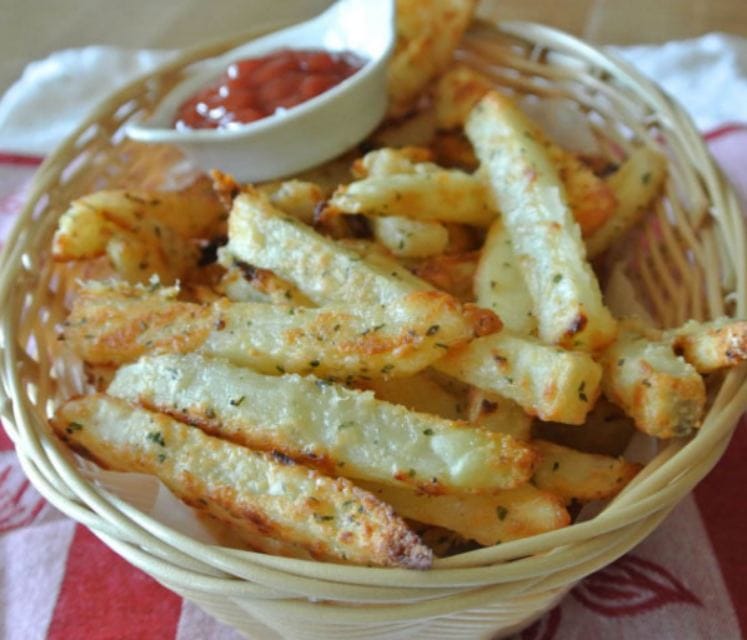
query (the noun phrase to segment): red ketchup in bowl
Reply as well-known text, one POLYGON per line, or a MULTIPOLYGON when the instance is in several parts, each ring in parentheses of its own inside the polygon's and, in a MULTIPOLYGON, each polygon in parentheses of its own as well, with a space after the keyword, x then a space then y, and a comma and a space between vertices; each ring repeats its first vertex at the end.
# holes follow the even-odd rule
POLYGON ((174 124, 177 129, 204 129, 227 128, 256 121, 282 110, 298 105, 330 89, 352 75, 363 66, 365 62, 350 52, 333 53, 321 50, 297 50, 283 49, 262 57, 239 60, 229 65, 226 71, 217 81, 202 89, 183 103, 177 111, 174 124))

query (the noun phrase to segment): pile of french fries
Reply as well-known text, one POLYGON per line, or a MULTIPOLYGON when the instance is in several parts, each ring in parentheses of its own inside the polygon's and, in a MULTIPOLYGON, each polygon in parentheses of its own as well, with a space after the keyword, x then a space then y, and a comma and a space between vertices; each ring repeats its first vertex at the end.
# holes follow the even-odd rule
MULTIPOLYGON (((233 527, 248 548, 287 556, 366 565, 427 569, 436 553, 497 544, 567 526, 582 503, 614 497, 641 467, 620 457, 634 429, 656 438, 686 437, 699 427, 707 403, 703 375, 747 358, 747 324, 726 319, 661 331, 638 319, 612 316, 589 259, 599 256, 638 222, 660 191, 667 175, 664 157, 641 146, 607 177, 595 174, 590 163, 557 146, 519 107, 473 68, 456 65, 441 73, 423 110, 435 125, 424 145, 396 145, 398 122, 374 135, 390 144, 321 167, 288 181, 243 186, 218 173, 182 192, 105 191, 76 200, 60 220, 52 251, 62 270, 73 263, 85 277, 75 288, 61 339, 87 366, 93 392, 61 404, 50 424, 71 448, 109 469, 152 473, 189 506, 233 527)), ((393 104, 398 113, 411 103, 412 86, 393 104)))

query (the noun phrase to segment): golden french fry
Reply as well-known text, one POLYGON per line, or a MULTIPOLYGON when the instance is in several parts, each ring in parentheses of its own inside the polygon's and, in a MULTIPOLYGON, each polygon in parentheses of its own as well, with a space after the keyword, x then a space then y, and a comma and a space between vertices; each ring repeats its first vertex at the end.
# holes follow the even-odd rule
POLYGON ((670 345, 663 341, 648 339, 646 330, 633 321, 626 321, 621 324, 620 333, 616 341, 603 352, 600 361, 604 368, 602 387, 605 396, 624 410, 634 421, 637 428, 647 434, 661 438, 688 435, 700 426, 706 400, 705 385, 697 371, 681 357, 676 356, 670 345))
POLYGON ((405 379, 394 378, 390 379, 379 378, 366 381, 361 387, 373 391, 377 398, 387 402, 401 405, 412 411, 428 413, 451 420, 459 420, 465 417, 465 405, 458 395, 446 389, 436 381, 430 370, 425 370, 405 379))
POLYGON ((585 250, 578 227, 569 208, 564 188, 547 153, 541 132, 508 98, 496 92, 490 92, 471 111, 465 129, 489 177, 493 193, 497 200, 518 259, 523 266, 528 289, 534 301, 540 336, 544 341, 570 347, 595 350, 605 346, 615 338, 616 322, 604 305, 596 277, 585 259, 585 250))
POLYGON ((486 93, 495 88, 494 82, 487 76, 463 64, 456 64, 440 77, 435 86, 434 95, 434 101, 438 127, 445 130, 462 128, 473 107, 479 102, 486 93))
POLYGON ((339 187, 329 201, 329 211, 360 214, 409 217, 419 220, 462 223, 483 226, 489 225, 496 218, 496 212, 484 183, 476 176, 457 169, 444 169, 429 163, 415 164, 413 172, 384 175, 374 175, 339 187))
POLYGON ((442 254, 449 242, 449 232, 445 226, 437 222, 421 220, 398 216, 371 216, 369 220, 375 239, 395 256, 413 258, 422 258, 442 254))
POLYGON ((219 292, 234 302, 259 302, 299 306, 314 306, 312 302, 292 284, 283 280, 267 269, 260 269, 246 263, 239 261, 228 267, 217 288, 219 292))
POLYGON ((415 292, 383 306, 342 306, 314 308, 258 303, 232 303, 221 298, 208 306, 169 299, 176 291, 148 291, 143 288, 129 288, 121 284, 92 284, 76 299, 66 325, 64 336, 70 347, 87 362, 94 364, 117 364, 131 361, 144 353, 179 353, 198 350, 205 355, 225 358, 263 373, 313 373, 319 377, 349 378, 358 377, 405 377, 425 368, 443 356, 445 350, 468 341, 477 333, 486 333, 501 328, 492 312, 463 307, 448 294, 437 292, 415 292), (190 327, 187 336, 182 335, 182 327, 190 327))
POLYGON ((739 321, 728 318, 721 318, 711 322, 701 323, 694 321, 689 321, 679 328, 666 332, 666 337, 670 339, 675 352, 680 355, 700 373, 709 373, 722 368, 735 366, 747 359, 747 321, 739 321))
POLYGON ((452 349, 433 366, 438 370, 471 384, 478 388, 513 400, 528 413, 542 419, 581 425, 599 395, 602 368, 585 352, 568 351, 542 343, 531 337, 519 336, 505 330, 498 333, 478 338, 463 347, 452 349))
POLYGON ((589 237, 602 228, 614 216, 618 206, 614 188, 606 181, 600 178, 575 155, 566 151, 551 142, 547 144, 548 153, 558 172, 559 177, 565 188, 569 206, 575 220, 578 224, 584 238, 589 237))
POLYGON ((521 264, 515 254, 512 240, 505 227, 503 221, 499 218, 491 225, 483 247, 474 277, 474 286, 477 305, 494 310, 508 329, 519 334, 529 335, 536 332, 537 322, 534 313, 534 302, 529 293, 521 264))
POLYGON ((666 157, 648 147, 640 147, 633 152, 619 169, 606 180, 614 195, 617 205, 613 214, 586 239, 587 255, 592 259, 604 252, 616 239, 621 237, 640 220, 655 197, 660 192, 666 178, 667 172, 666 157))
POLYGON ((397 0, 397 47, 388 69, 389 118, 398 118, 410 112, 418 101, 422 92, 432 79, 448 64, 457 45, 470 22, 476 6, 476 0, 436 0, 425 5, 419 0, 397 0))
POLYGON ((267 194, 272 205, 284 212, 300 220, 306 224, 312 224, 315 213, 325 200, 326 195, 320 186, 312 182, 294 179, 280 182, 266 183, 258 187, 260 191, 267 194))
POLYGON ((535 471, 532 481, 537 488, 559 496, 567 502, 575 500, 582 502, 611 498, 626 486, 641 469, 641 465, 630 463, 621 458, 583 452, 546 441, 535 440, 531 443, 539 453, 540 461, 535 471))
POLYGON ((419 262, 412 267, 414 273, 417 277, 435 287, 450 294, 463 301, 475 300, 473 285, 479 258, 478 252, 461 253, 445 254, 433 256, 419 262))
POLYGON ((531 439, 533 419, 516 402, 493 393, 489 393, 473 387, 468 394, 468 419, 471 423, 491 431, 510 435, 520 441, 527 442, 531 439))
POLYGON ((281 456, 257 453, 245 448, 213 437, 164 415, 133 407, 121 400, 102 395, 94 395, 71 401, 60 407, 51 423, 56 433, 73 447, 104 466, 119 471, 132 471, 156 475, 176 496, 196 508, 240 527, 249 533, 272 537, 308 550, 316 559, 423 569, 430 567, 431 553, 394 513, 390 508, 344 479, 332 479, 304 467, 290 463, 281 456))
POLYGON ((416 164, 430 162, 433 154, 427 147, 407 146, 401 148, 392 148, 388 147, 374 150, 367 153, 353 163, 351 171, 354 177, 358 179, 375 176, 379 177, 400 174, 414 174, 416 164))
POLYGON ((431 415, 412 412, 401 406, 377 400, 371 392, 357 391, 316 378, 293 375, 278 377, 264 376, 219 360, 210 360, 193 354, 183 356, 167 355, 147 358, 120 368, 108 390, 110 394, 143 404, 198 425, 212 433, 258 450, 282 452, 284 456, 316 466, 329 473, 412 487, 432 493, 459 492, 489 492, 522 484, 532 474, 534 455, 531 449, 511 438, 431 415))
POLYGON ((396 513, 402 517, 442 527, 456 532, 465 538, 472 539, 481 544, 488 546, 557 529, 570 524, 570 517, 562 501, 557 496, 528 485, 487 496, 453 495, 431 496, 405 489, 371 483, 359 483, 362 487, 393 507, 396 513))
POLYGON ((235 199, 229 222, 229 242, 222 250, 220 259, 225 266, 240 261, 271 271, 284 280, 291 282, 309 299, 317 304, 347 303, 382 304, 414 291, 431 289, 429 285, 416 277, 392 260, 376 264, 341 244, 316 233, 313 229, 273 207, 264 195, 250 188, 235 199))

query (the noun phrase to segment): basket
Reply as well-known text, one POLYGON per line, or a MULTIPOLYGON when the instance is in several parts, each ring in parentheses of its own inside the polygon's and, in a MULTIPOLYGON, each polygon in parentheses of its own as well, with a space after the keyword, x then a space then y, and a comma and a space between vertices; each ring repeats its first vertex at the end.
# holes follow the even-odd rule
MULTIPOLYGON (((40 168, 25 208, 4 250, 0 281, 2 344, 2 416, 26 475, 51 504, 88 527, 113 550, 166 586, 250 637, 311 639, 344 638, 485 638, 511 634, 553 606, 578 580, 615 560, 647 536, 720 458, 747 403, 744 366, 709 380, 710 405, 702 427, 693 439, 668 441, 634 481, 596 517, 560 530, 438 560, 429 572, 347 566, 264 555, 199 542, 164 525, 86 477, 50 432, 45 421, 57 402, 78 385, 56 340, 55 326, 65 317, 61 282, 49 261, 51 239, 58 217, 72 198, 95 189, 123 186, 168 187, 185 163, 175 149, 143 147, 124 138, 121 127, 132 117, 149 110, 178 80, 184 67, 192 61, 229 48, 247 36, 189 52, 176 61, 120 91, 98 109, 40 168)), ((633 144, 655 145, 669 155, 670 171, 665 194, 626 244, 625 267, 638 295, 662 326, 726 315, 747 317, 747 258, 744 223, 736 200, 687 116, 653 84, 622 63, 565 34, 537 24, 475 22, 457 55, 490 74, 498 84, 515 93, 566 98, 578 104, 605 145, 609 157, 620 159, 633 144)))

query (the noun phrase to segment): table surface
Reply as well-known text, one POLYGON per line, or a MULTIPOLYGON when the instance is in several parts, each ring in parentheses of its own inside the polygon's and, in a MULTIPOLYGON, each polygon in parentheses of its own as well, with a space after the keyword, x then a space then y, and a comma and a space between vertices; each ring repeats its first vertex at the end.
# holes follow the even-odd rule
MULTIPOLYGON (((247 30, 258 16, 282 19, 302 11, 312 15, 328 4, 329 0, 274 0, 270 3, 262 0, 183 0, 173 3, 155 3, 149 0, 56 0, 1 0, 0 12, 0 94, 4 91, 21 72, 26 63, 59 49, 90 44, 109 44, 130 47, 172 48, 185 46, 247 30)), ((747 36, 747 0, 565 0, 481 0, 480 15, 496 19, 518 19, 539 21, 553 25, 597 43, 624 44, 688 38, 712 31, 724 31, 747 36)))

